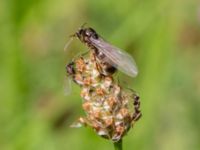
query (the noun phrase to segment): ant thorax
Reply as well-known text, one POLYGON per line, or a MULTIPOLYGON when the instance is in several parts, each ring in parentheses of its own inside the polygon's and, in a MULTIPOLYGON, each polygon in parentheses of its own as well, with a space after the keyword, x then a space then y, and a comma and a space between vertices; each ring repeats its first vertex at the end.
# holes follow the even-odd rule
POLYGON ((139 97, 131 90, 126 89, 120 86, 112 75, 106 75, 102 73, 105 72, 104 68, 97 58, 94 52, 90 50, 89 55, 80 56, 74 59, 73 63, 68 70, 73 70, 73 75, 72 73, 68 75, 73 79, 73 81, 81 87, 81 96, 83 100, 82 107, 86 113, 86 117, 81 117, 71 126, 75 127, 79 127, 84 125, 92 127, 99 135, 107 139, 110 139, 114 141, 119 141, 127 132, 134 123, 140 118, 141 114, 140 109, 139 111, 140 106, 139 97))

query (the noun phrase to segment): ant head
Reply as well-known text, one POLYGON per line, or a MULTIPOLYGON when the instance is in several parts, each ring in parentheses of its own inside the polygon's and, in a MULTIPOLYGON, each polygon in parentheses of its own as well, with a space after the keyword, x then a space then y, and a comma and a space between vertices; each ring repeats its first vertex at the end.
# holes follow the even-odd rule
POLYGON ((75 34, 75 36, 77 36, 81 41, 85 41, 87 39, 91 37, 97 39, 98 37, 98 36, 95 30, 90 27, 85 28, 86 23, 84 23, 75 34))

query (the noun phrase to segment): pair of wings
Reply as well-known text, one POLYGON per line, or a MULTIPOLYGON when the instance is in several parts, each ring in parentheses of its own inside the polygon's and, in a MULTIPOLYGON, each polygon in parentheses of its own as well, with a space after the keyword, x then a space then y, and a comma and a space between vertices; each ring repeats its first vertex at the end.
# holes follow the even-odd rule
POLYGON ((137 76, 138 72, 138 70, 136 64, 134 60, 129 54, 122 50, 112 45, 105 41, 100 37, 97 39, 95 39, 91 37, 90 40, 92 45, 94 46, 101 52, 110 60, 109 62, 110 64, 118 69, 124 73, 132 77, 133 77, 137 76))

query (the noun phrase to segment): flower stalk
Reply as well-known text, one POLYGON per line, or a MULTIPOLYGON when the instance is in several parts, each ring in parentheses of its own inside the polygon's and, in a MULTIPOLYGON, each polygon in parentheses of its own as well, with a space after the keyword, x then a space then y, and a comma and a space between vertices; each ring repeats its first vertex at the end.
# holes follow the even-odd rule
POLYGON ((122 147, 122 139, 117 142, 112 143, 114 144, 114 149, 117 150, 123 150, 122 147))

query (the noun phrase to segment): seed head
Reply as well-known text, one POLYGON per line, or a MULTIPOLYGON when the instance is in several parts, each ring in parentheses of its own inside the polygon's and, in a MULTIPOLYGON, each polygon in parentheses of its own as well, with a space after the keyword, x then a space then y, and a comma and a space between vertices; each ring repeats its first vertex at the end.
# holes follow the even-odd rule
POLYGON ((75 82, 81 87, 81 96, 83 100, 82 106, 84 111, 85 111, 86 115, 85 117, 81 117, 71 126, 74 127, 87 126, 91 127, 95 130, 97 134, 107 139, 111 139, 113 141, 118 141, 128 132, 130 127, 141 117, 139 96, 135 95, 137 94, 131 90, 121 87, 115 80, 112 75, 106 75, 101 73, 106 71, 96 59, 95 53, 90 52, 89 57, 81 57, 77 58, 74 62, 74 76, 71 76, 75 82))

